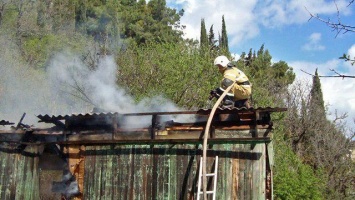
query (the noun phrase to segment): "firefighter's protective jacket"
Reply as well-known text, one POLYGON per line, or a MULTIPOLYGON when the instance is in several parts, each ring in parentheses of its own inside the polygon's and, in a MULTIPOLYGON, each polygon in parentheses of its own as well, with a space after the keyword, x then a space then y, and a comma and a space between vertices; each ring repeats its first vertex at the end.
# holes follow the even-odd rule
POLYGON ((223 74, 223 80, 222 78, 220 89, 223 91, 234 82, 236 81, 236 83, 232 88, 227 94, 227 96, 234 97, 234 101, 246 99, 250 98, 252 86, 247 76, 240 70, 235 67, 228 67, 222 72, 223 74))

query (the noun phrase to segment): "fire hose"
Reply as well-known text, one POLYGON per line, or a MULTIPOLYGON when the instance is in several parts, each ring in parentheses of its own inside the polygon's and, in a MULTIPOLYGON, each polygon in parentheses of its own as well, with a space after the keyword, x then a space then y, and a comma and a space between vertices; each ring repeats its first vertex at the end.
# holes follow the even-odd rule
POLYGON ((230 89, 234 86, 236 82, 233 82, 222 94, 217 100, 212 109, 209 116, 206 126, 204 134, 203 146, 203 150, 202 169, 202 173, 203 177, 202 181, 203 189, 204 200, 207 200, 207 192, 206 194, 207 188, 207 179, 206 175, 207 167, 206 169, 207 151, 207 145, 208 135, 211 123, 216 110, 219 105, 230 89))

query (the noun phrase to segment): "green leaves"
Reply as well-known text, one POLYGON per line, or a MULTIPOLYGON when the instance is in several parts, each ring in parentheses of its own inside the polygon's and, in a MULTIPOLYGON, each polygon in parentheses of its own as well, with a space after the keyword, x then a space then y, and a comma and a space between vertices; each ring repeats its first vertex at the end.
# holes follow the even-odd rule
POLYGON ((237 62, 237 66, 247 74, 253 85, 253 101, 254 107, 265 106, 283 106, 282 96, 285 92, 290 84, 292 84, 295 78, 295 75, 292 68, 284 61, 280 61, 276 63, 271 62, 272 57, 268 50, 264 50, 264 45, 262 45, 258 51, 253 53, 251 48, 248 54, 242 53, 241 59, 237 62))
POLYGON ((163 43, 165 44, 151 44, 140 47, 135 47, 126 51, 122 51, 117 59, 119 67, 119 73, 118 84, 128 85, 126 89, 139 101, 145 97, 152 97, 160 94, 171 100, 177 104, 186 108, 203 107, 206 102, 210 90, 218 85, 220 77, 212 65, 212 61, 202 59, 199 55, 199 50, 187 45, 183 43, 171 44, 163 43))
POLYGON ((29 64, 35 68, 45 68, 45 65, 49 58, 56 53, 57 53, 66 49, 70 49, 74 52, 83 52, 84 49, 87 43, 87 39, 81 35, 71 35, 69 38, 67 35, 51 34, 45 35, 40 35, 28 37, 23 40, 22 47, 23 55, 25 59, 29 64))
POLYGON ((320 179, 313 171, 311 167, 307 165, 302 163, 301 161, 291 149, 288 145, 281 140, 276 140, 275 145, 275 155, 274 178, 274 198, 277 199, 293 200, 304 199, 324 199, 323 195, 323 191, 325 191, 325 180, 320 179))
POLYGON ((350 55, 344 54, 340 57, 338 58, 347 61, 345 62, 350 62, 352 66, 353 65, 355 64, 355 57, 353 58, 350 57, 350 55))

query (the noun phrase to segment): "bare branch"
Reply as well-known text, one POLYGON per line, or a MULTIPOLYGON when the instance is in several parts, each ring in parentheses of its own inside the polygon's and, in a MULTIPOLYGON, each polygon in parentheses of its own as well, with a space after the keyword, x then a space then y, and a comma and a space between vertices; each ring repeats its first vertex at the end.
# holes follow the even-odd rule
MULTIPOLYGON (((305 8, 310 15, 311 16, 309 20, 307 21, 309 21, 314 18, 324 23, 331 28, 332 28, 332 30, 337 32, 336 37, 342 32, 344 34, 348 32, 355 32, 355 26, 349 25, 342 23, 340 16, 340 13, 337 4, 334 2, 337 12, 337 22, 335 22, 331 20, 328 18, 327 20, 323 18, 321 18, 317 13, 316 15, 312 13, 305 7, 305 8)), ((350 1, 350 2, 348 6, 352 4, 354 1, 355 0, 350 1)))
MULTIPOLYGON (((328 78, 332 77, 330 78, 344 78, 342 79, 347 78, 355 78, 355 76, 349 75, 344 75, 339 73, 333 69, 330 69, 330 71, 332 71, 338 75, 335 75, 331 76, 333 75, 326 76, 318 75, 318 77, 328 78)), ((313 78, 315 75, 310 73, 303 70, 300 70, 303 72, 307 74, 312 76, 313 78)))
POLYGON ((339 111, 335 110, 335 118, 333 119, 333 123, 335 123, 339 121, 339 120, 343 120, 347 118, 348 116, 348 114, 347 113, 343 113, 339 115, 338 116, 338 112, 339 111))
POLYGON ((71 94, 73 96, 78 98, 86 102, 92 104, 90 105, 96 106, 93 102, 87 95, 85 91, 85 88, 80 86, 76 79, 74 79, 75 86, 70 84, 68 85, 70 86, 75 90, 81 94, 81 97, 80 95, 76 95, 72 93, 68 93, 71 94))

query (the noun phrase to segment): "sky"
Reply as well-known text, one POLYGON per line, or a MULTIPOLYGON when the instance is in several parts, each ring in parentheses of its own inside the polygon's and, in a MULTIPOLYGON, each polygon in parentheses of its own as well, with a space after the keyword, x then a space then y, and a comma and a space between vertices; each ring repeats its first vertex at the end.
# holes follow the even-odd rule
MULTIPOLYGON (((323 19, 341 23, 355 27, 355 3, 349 5, 350 0, 260 0, 239 0, 235 1, 225 0, 167 0, 167 6, 178 10, 184 9, 184 14, 180 20, 181 24, 186 26, 184 37, 199 40, 201 19, 204 19, 207 32, 213 24, 215 37, 221 34, 222 16, 225 20, 230 50, 232 54, 240 55, 243 51, 248 53, 251 48, 256 51, 263 45, 270 52, 273 62, 284 61, 290 65, 296 74, 297 80, 310 83, 312 77, 305 72, 313 74, 317 68, 319 76, 336 75, 332 70, 344 75, 355 75, 355 66, 338 58, 345 53, 355 58, 355 32, 339 33, 315 18, 311 18, 311 14, 318 16, 323 19)), ((325 103, 328 107, 330 120, 335 119, 335 113, 348 115, 346 122, 349 127, 354 127, 355 109, 355 78, 321 78, 322 90, 325 103)))

